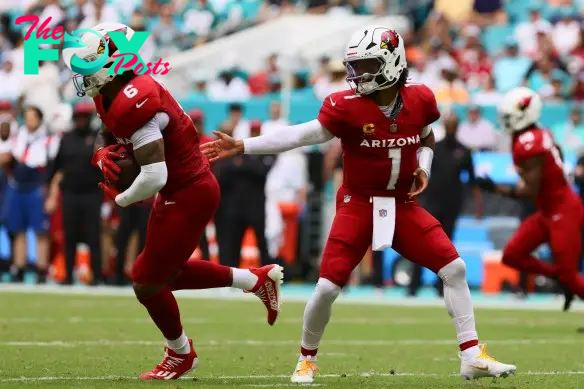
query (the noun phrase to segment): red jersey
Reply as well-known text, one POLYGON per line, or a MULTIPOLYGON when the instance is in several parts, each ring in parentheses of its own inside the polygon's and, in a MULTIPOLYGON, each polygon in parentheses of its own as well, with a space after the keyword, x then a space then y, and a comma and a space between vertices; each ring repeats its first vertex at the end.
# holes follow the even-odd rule
POLYGON ((524 161, 530 158, 543 155, 544 159, 542 170, 542 182, 540 187, 540 191, 536 199, 536 205, 541 211, 551 210, 557 205, 563 204, 567 201, 578 197, 572 189, 564 172, 564 166, 559 151, 555 145, 553 137, 549 131, 539 128, 533 128, 533 129, 522 132, 514 136, 512 150, 514 163, 519 173, 520 169, 520 164, 524 161))
POLYGON ((169 123, 162 131, 168 175, 167 183, 160 192, 162 195, 171 193, 194 182, 201 174, 209 170, 208 160, 203 156, 199 149, 199 134, 192 121, 179 104, 165 87, 149 75, 139 75, 130 81, 117 95, 108 108, 104 108, 102 95, 98 95, 94 100, 98 114, 106 127, 116 138, 119 144, 131 145, 131 136, 154 117, 157 113, 164 112, 169 116, 169 123))
POLYGON ((436 121, 440 116, 434 95, 426 85, 412 83, 401 87, 399 93, 403 106, 394 120, 386 116, 370 97, 356 95, 350 90, 331 94, 325 100, 317 117, 321 125, 341 140, 343 151, 343 186, 358 193, 368 196, 378 196, 393 197, 405 202, 414 182, 414 173, 418 166, 417 152, 421 144, 421 133, 424 127, 436 121))

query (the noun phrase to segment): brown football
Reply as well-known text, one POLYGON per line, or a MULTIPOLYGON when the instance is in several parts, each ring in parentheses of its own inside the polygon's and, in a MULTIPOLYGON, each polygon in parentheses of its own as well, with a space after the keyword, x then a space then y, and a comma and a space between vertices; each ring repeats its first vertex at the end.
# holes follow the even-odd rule
POLYGON ((126 159, 117 160, 115 161, 117 165, 122 169, 119 175, 119 179, 115 186, 119 191, 124 191, 129 188, 136 178, 140 172, 140 167, 138 163, 135 159, 131 154, 126 154, 126 159))

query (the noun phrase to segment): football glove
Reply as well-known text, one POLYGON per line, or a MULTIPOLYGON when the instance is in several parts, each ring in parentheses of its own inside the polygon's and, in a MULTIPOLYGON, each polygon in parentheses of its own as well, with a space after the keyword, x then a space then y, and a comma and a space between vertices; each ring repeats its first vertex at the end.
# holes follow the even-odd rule
POLYGON ((94 153, 91 163, 100 169, 105 179, 111 183, 116 183, 119 178, 118 176, 121 172, 121 168, 113 161, 121 159, 125 159, 127 157, 122 153, 123 147, 117 144, 101 148, 94 153))
POLYGON ((481 189, 485 191, 490 192, 492 193, 496 191, 496 185, 490 177, 486 176, 484 177, 477 177, 475 180, 475 184, 481 189))
POLYGON ((98 185, 100 189, 104 192, 106 196, 110 199, 117 205, 115 201, 117 195, 121 193, 120 191, 115 188, 104 182, 100 182, 98 185))

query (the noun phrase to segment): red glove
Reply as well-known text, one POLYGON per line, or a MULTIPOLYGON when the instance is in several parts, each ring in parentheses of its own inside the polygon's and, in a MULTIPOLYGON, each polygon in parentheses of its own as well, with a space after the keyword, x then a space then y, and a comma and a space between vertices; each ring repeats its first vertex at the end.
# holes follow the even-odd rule
MULTIPOLYGON (((103 191, 107 198, 112 200, 113 201, 115 205, 119 206, 115 200, 118 194, 122 193, 121 192, 115 188, 109 185, 105 182, 100 182, 98 185, 101 190, 103 191)), ((130 205, 143 205, 148 204, 145 202, 149 199, 137 202, 136 202, 130 205)))
POLYGON ((95 166, 100 168, 105 179, 111 183, 115 183, 119 180, 118 174, 121 174, 121 168, 113 161, 127 158, 122 152, 124 146, 116 144, 101 148, 94 153, 91 163, 95 166))
POLYGON ((106 197, 110 199, 117 205, 115 201, 116 196, 121 193, 120 191, 104 182, 100 182, 98 185, 101 190, 105 193, 106 197))

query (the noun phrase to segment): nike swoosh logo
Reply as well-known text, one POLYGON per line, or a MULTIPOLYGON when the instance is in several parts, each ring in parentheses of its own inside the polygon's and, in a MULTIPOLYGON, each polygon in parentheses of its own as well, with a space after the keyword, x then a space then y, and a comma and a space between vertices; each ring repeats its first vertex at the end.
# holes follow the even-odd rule
POLYGON ((336 102, 332 100, 332 97, 329 97, 330 102, 332 106, 335 106, 336 104, 336 102))
POLYGON ((486 366, 482 366, 470 365, 470 367, 471 367, 478 370, 484 371, 488 371, 488 367, 486 366))
POLYGON ((146 99, 139 103, 136 103, 136 108, 140 108, 145 104, 148 99, 147 97, 146 99))
POLYGON ((165 201, 165 203, 163 204, 167 205, 176 204, 176 202, 169 201, 165 201))

